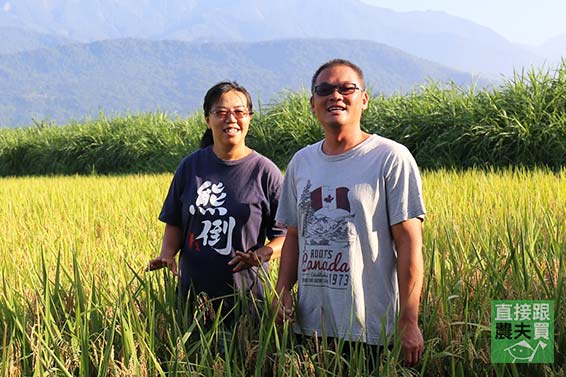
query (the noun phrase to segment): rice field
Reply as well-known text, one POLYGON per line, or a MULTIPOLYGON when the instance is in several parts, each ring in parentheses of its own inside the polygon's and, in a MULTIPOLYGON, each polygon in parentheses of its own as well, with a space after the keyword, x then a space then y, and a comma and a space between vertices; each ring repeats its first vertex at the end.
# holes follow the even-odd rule
MULTIPOLYGON (((270 376, 369 375, 375 366, 367 366, 365 349, 355 350, 348 359, 341 357, 336 344, 299 345, 287 326, 276 326, 268 302, 241 303, 257 307, 259 319, 245 314, 233 329, 226 329, 218 316, 210 330, 204 330, 197 319, 206 311, 206 299, 195 313, 180 313, 174 308, 175 281, 167 271, 143 272, 148 260, 159 253, 163 226, 157 218, 172 175, 155 175, 0 178, 0 247, 2 287, 0 291, 0 376, 164 376, 185 375, 206 376, 243 375, 270 376)), ((425 280, 420 320, 426 344, 424 360, 413 369, 402 367, 398 343, 378 361, 377 372, 386 376, 566 376, 566 271, 566 171, 530 170, 515 169, 499 171, 471 170, 461 172, 444 170, 423 172, 424 192, 428 213, 425 225, 425 280), (490 359, 490 301, 494 299, 552 299, 555 304, 555 364, 491 364, 490 359)), ((275 279, 276 263, 272 263, 271 282, 275 279)))

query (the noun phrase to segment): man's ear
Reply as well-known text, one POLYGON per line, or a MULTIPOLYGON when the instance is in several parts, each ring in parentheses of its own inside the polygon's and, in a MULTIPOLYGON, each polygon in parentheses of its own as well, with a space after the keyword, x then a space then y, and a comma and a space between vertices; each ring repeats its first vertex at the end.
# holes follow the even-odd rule
POLYGON ((368 108, 369 102, 369 95, 366 90, 362 94, 362 109, 365 110, 368 108))
POLYGON ((310 109, 313 114, 314 114, 314 100, 313 96, 311 96, 309 101, 310 103, 310 109))

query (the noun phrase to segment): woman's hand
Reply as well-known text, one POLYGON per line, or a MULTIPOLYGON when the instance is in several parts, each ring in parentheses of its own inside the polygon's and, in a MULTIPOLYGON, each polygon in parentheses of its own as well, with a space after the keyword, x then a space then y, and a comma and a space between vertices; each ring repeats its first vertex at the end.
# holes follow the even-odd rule
POLYGON ((255 252, 249 251, 251 252, 246 252, 236 251, 235 254, 236 254, 228 263, 229 266, 236 266, 233 268, 233 272, 238 272, 242 270, 247 269, 253 266, 257 266, 261 264, 260 255, 255 252))
POLYGON ((176 261, 174 257, 172 258, 159 257, 157 258, 149 261, 147 269, 147 271, 152 271, 160 269, 166 267, 168 267, 171 272, 176 276, 178 276, 177 262, 176 261))
POLYGON ((147 271, 151 271, 167 267, 176 276, 178 276, 178 272, 177 263, 175 257, 180 248, 183 233, 180 227, 169 224, 165 224, 165 227, 160 255, 156 258, 149 261, 147 268, 147 271))
POLYGON ((258 266, 273 259, 281 257, 281 248, 286 237, 276 237, 264 246, 254 251, 244 252, 236 251, 234 257, 227 264, 231 266, 235 265, 232 272, 237 272, 254 266, 258 266))

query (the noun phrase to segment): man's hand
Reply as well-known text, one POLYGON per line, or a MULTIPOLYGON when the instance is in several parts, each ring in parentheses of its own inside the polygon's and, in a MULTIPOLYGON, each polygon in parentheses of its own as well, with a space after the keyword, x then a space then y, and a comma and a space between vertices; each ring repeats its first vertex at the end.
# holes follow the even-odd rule
POLYGON ((416 322, 412 322, 405 323, 400 320, 398 325, 401 336, 402 350, 405 363, 406 366, 412 366, 419 362, 422 357, 424 349, 424 340, 421 332, 416 322))
POLYGON ((293 300, 292 296, 290 292, 285 289, 280 295, 274 298, 272 305, 273 310, 277 311, 276 319, 276 323, 281 324, 287 320, 294 321, 293 310, 293 300))

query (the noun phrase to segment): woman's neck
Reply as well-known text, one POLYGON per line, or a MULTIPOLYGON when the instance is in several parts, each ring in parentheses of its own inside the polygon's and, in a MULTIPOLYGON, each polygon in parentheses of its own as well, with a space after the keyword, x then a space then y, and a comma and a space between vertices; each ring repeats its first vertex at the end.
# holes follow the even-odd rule
POLYGON ((219 158, 226 161, 242 159, 252 153, 251 149, 245 145, 238 146, 234 146, 230 148, 226 148, 213 143, 212 148, 213 153, 219 158))

